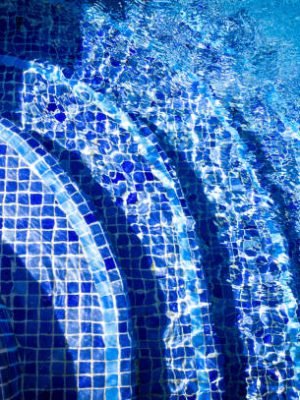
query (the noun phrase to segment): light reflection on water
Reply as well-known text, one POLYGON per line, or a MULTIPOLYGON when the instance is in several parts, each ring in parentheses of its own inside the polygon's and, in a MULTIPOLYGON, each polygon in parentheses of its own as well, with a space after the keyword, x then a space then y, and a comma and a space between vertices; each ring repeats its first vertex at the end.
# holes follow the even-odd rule
POLYGON ((41 24, 39 4, 31 2, 29 14, 24 5, 14 11, 15 2, 11 2, 9 10, 17 15, 17 26, 3 42, 1 52, 10 55, 0 59, 10 78, 1 107, 3 116, 32 131, 95 204, 97 215, 111 240, 112 248, 128 286, 133 333, 135 396, 146 399, 158 398, 243 399, 283 398, 296 399, 299 395, 299 245, 300 241, 299 154, 299 6, 297 2, 218 1, 178 0, 95 1, 78 2, 55 0, 41 3, 45 7, 41 24), (18 73, 10 75, 15 66, 18 73))

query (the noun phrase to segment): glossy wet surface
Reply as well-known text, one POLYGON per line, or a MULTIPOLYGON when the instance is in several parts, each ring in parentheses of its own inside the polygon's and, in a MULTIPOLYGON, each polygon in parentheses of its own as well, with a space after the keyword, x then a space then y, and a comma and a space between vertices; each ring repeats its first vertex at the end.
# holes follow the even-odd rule
POLYGON ((12 0, 2 2, 0 24, 0 113, 1 283, 1 399, 91 399, 191 399, 269 400, 299 399, 299 247, 300 243, 299 200, 299 54, 298 33, 300 9, 296 2, 221 1, 199 2, 195 0, 167 1, 109 1, 12 0))

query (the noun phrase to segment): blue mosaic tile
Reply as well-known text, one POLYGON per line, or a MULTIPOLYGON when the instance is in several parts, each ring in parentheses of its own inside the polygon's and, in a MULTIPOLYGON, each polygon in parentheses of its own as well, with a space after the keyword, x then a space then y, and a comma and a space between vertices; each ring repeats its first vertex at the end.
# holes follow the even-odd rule
POLYGON ((3 399, 95 400, 132 399, 208 400, 273 399, 298 399, 300 394, 299 343, 299 163, 299 118, 297 64, 299 38, 288 20, 297 21, 300 8, 290 2, 285 5, 243 3, 182 1, 176 2, 45 0, 4 0, 0 6, 0 205, 1 209, 0 276, 1 295, 0 314, 1 345, 0 360, 0 393, 3 399))

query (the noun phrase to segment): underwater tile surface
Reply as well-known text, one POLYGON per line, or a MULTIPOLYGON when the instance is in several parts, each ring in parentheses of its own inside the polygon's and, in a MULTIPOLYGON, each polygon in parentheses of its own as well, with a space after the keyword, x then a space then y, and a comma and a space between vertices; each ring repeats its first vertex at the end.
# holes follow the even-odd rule
POLYGON ((126 400, 285 400, 300 399, 299 297, 300 277, 300 198, 299 183, 300 143, 299 125, 300 39, 300 5, 297 1, 263 0, 131 0, 3 0, 0 5, 0 203, 1 210, 0 275, 0 400, 126 400))

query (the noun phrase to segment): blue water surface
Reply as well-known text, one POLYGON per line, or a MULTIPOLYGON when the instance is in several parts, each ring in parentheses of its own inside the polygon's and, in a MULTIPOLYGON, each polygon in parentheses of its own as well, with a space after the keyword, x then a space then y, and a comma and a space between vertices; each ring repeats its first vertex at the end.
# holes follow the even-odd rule
POLYGON ((0 7, 0 199, 1 210, 0 275, 0 400, 113 400, 118 399, 159 400, 295 400, 300 398, 299 292, 300 288, 300 203, 299 178, 300 146, 299 123, 300 3, 296 0, 83 0, 2 0, 0 7))

